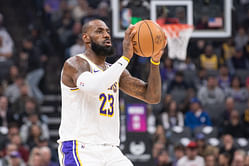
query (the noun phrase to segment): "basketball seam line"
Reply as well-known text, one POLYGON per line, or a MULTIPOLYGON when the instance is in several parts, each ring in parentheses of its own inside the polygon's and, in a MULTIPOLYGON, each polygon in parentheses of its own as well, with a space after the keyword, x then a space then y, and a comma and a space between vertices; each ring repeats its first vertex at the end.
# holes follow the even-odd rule
POLYGON ((146 21, 144 21, 146 24, 150 32, 150 33, 152 40, 152 45, 153 45, 152 49, 152 53, 151 57, 154 53, 154 41, 152 33, 150 28, 146 21))
POLYGON ((144 56, 144 54, 141 48, 139 40, 139 34, 141 26, 143 23, 141 23, 139 27, 138 34, 138 42, 139 48, 143 56, 144 56))

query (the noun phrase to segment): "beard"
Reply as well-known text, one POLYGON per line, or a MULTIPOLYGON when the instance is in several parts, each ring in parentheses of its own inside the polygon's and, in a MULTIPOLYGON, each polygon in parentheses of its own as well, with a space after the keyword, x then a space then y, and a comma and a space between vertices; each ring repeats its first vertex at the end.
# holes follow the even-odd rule
POLYGON ((109 57, 113 55, 114 53, 114 49, 111 45, 110 47, 104 46, 101 45, 96 43, 92 40, 91 41, 91 48, 95 53, 97 56, 102 56, 109 57))

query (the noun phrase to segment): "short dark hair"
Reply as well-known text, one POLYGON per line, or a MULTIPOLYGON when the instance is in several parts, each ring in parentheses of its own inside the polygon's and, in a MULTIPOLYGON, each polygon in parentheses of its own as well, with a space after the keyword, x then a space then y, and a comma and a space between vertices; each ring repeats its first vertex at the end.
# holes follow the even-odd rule
POLYGON ((96 19, 95 18, 91 19, 85 23, 84 24, 82 27, 82 34, 87 32, 91 22, 96 21, 103 21, 104 23, 104 21, 100 19, 96 19))
POLYGON ((175 146, 174 149, 175 151, 178 150, 184 151, 185 149, 185 147, 181 144, 179 144, 175 146))

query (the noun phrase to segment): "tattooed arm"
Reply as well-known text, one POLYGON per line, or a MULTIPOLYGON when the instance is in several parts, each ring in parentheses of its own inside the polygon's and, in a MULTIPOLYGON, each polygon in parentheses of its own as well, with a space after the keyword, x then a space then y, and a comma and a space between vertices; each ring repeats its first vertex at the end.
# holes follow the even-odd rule
MULTIPOLYGON (((150 68, 150 72, 147 83, 141 80, 130 75, 130 73, 126 70, 123 72, 120 78, 120 89, 125 93, 133 97, 137 98, 146 102, 147 103, 152 104, 156 104, 160 102, 161 96, 161 79, 159 69, 159 65, 157 65, 151 64, 150 68)), ((152 58, 154 62, 159 62, 161 57, 163 53, 163 51, 162 50, 159 54, 152 58)))

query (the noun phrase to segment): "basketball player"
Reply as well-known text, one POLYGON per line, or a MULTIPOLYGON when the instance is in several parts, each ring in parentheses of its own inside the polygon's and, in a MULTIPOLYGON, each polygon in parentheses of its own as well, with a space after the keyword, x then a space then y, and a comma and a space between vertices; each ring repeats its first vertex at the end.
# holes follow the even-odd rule
POLYGON ((133 55, 132 39, 136 32, 133 25, 126 30, 123 42, 123 56, 111 65, 105 62, 106 57, 111 56, 113 52, 111 40, 110 31, 106 24, 100 20, 92 20, 84 25, 82 29, 82 39, 85 45, 85 52, 70 58, 65 62, 62 72, 61 81, 62 102, 61 123, 59 131, 59 149, 60 166, 132 166, 132 164, 121 152, 117 147, 119 143, 119 89, 129 95, 137 98, 149 103, 154 104, 160 102, 161 92, 161 80, 159 70, 159 64, 163 51, 152 57, 149 77, 147 83, 131 76, 127 70, 125 69, 133 55))

